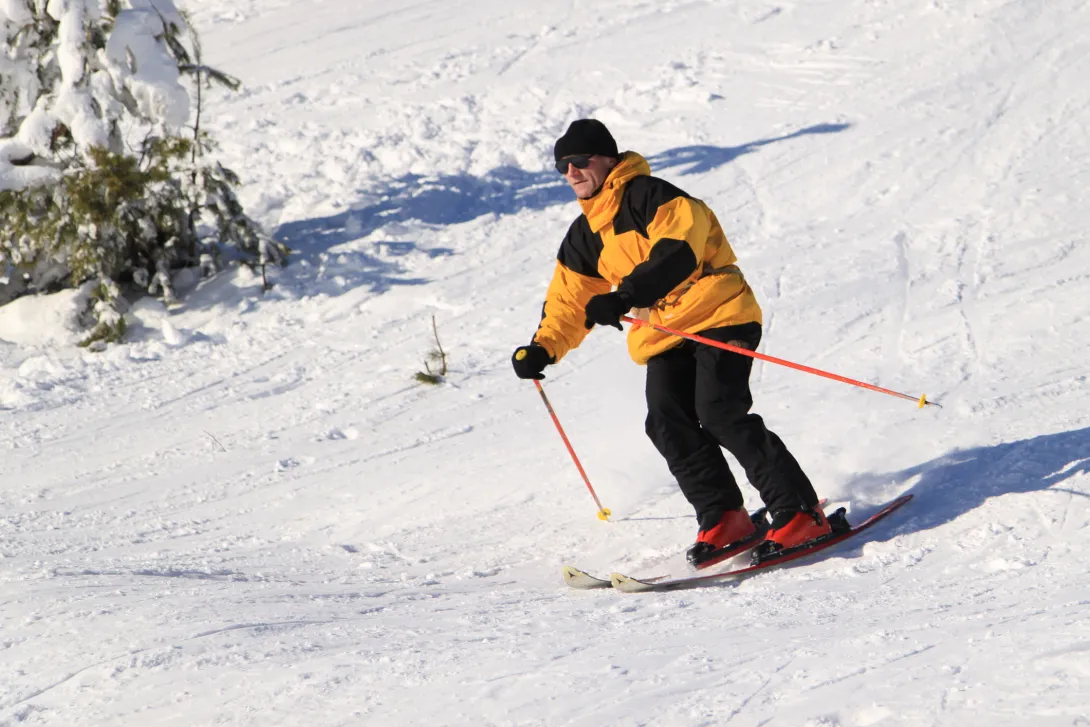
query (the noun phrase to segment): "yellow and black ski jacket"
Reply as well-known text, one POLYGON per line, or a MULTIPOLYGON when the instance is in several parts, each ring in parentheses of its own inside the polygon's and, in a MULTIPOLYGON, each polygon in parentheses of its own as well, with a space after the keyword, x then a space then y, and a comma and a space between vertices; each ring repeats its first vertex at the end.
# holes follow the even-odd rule
MULTIPOLYGON (((614 286, 645 320, 691 333, 729 325, 762 321, 762 313, 754 295, 736 264, 736 257, 713 212, 706 205, 665 180, 651 176, 649 164, 639 153, 627 151, 593 198, 579 201, 583 212, 572 224, 559 249, 554 276, 546 294, 541 323, 534 337, 557 361, 581 343, 589 331, 585 326, 585 306, 591 297, 611 291, 614 286)), ((630 356, 640 364, 680 343, 682 339, 645 326, 631 328, 627 337, 630 356)))

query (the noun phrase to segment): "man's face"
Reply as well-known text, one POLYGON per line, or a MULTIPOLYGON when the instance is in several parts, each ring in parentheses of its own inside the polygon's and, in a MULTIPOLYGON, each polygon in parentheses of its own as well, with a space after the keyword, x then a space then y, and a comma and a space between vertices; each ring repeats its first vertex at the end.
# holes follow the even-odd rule
MULTIPOLYGON (((580 168, 572 163, 567 164, 567 170, 563 174, 565 178, 579 199, 588 199, 601 187, 612 168, 616 166, 617 160, 612 157, 597 155, 589 156, 589 162, 585 168, 580 168)), ((561 163, 568 159, 579 160, 586 159, 586 155, 576 155, 560 159, 561 163)))

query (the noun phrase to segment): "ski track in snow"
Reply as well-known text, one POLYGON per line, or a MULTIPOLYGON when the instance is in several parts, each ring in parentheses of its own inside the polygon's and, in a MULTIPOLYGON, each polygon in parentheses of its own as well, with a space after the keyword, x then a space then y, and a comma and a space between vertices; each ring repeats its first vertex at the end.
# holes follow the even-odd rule
POLYGON ((385 3, 339 0, 188 1, 208 61, 247 82, 241 94, 212 94, 207 118, 227 164, 242 173, 246 206, 298 252, 267 294, 245 268, 196 285, 177 310, 144 301, 132 314, 132 341, 100 354, 0 340, 0 725, 836 725, 1089 724, 1090 406, 1087 385, 1087 158, 1089 10, 1083 2, 732 2, 684 1, 385 3), (635 596, 565 588, 559 566, 642 574, 676 569, 696 524, 643 431, 642 375, 612 331, 597 332, 547 376, 545 388, 614 523, 602 524, 534 389, 510 375, 509 352, 532 334, 559 240, 577 211, 548 154, 571 118, 601 117, 625 147, 645 153, 655 170, 713 206, 766 310, 765 352, 943 403, 921 412, 907 404, 763 363, 755 368, 756 409, 789 444, 822 493, 859 520, 902 491, 918 497, 870 535, 800 566, 697 590, 635 596), (433 315, 451 367, 445 385, 425 388, 412 380, 433 344, 433 315))

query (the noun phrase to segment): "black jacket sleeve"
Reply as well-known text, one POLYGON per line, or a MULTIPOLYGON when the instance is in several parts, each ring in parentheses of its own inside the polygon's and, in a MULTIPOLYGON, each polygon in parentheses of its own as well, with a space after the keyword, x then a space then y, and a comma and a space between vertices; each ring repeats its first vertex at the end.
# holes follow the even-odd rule
POLYGON ((667 235, 657 239, 653 223, 661 207, 681 203, 692 198, 674 185, 657 177, 646 176, 633 179, 626 188, 624 198, 614 224, 615 233, 634 231, 652 241, 653 246, 647 259, 637 265, 618 287, 618 291, 635 307, 650 307, 693 274, 699 264, 692 246, 682 239, 676 239, 667 235))
POLYGON ((670 239, 662 239, 654 245, 647 260, 637 265, 618 287, 618 291, 633 307, 650 307, 687 279, 697 269, 697 259, 692 249, 685 241, 670 239))

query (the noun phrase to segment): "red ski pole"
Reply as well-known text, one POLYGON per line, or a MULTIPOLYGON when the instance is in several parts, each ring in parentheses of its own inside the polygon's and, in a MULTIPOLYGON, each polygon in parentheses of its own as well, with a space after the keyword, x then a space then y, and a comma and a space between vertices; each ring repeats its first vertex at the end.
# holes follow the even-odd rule
POLYGON ((634 326, 647 326, 656 330, 761 360, 766 361, 877 392, 916 402, 921 410, 925 405, 942 406, 934 402, 928 401, 925 394, 918 397, 894 391, 818 369, 786 360, 759 353, 694 334, 687 333, 627 316, 622 316, 622 320, 628 322, 634 326))
POLYGON ((589 480, 554 411, 539 381, 535 380, 534 382, 551 417, 578 470, 584 481, 598 509, 597 517, 601 520, 606 521, 612 514, 610 510, 602 506, 589 480))

